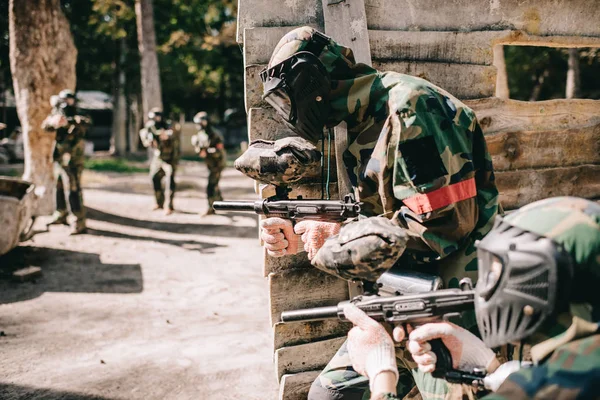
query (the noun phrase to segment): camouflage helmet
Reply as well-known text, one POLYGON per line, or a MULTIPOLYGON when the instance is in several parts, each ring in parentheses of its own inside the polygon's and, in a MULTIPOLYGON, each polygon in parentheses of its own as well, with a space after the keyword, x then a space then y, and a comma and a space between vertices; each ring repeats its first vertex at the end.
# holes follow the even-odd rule
POLYGON ((208 121, 208 116, 207 112, 203 111, 200 111, 194 116, 193 121, 196 124, 200 124, 202 120, 204 120, 208 121))
POLYGON ((588 200, 571 197, 558 197, 535 202, 505 217, 497 217, 494 227, 484 239, 477 244, 478 250, 479 278, 476 289, 475 307, 479 328, 485 343, 490 347, 496 347, 512 341, 522 340, 536 332, 553 315, 568 310, 569 304, 588 303, 596 314, 599 310, 600 299, 596 292, 600 286, 600 205, 588 200))
POLYGON ((163 116, 163 112, 161 108, 159 107, 153 107, 148 113, 148 119, 153 119, 158 116, 162 118, 163 116))
POLYGON ((63 89, 65 90, 60 91, 58 95, 58 96, 61 100, 72 99, 76 99, 76 95, 75 94, 72 90, 67 89, 63 89))

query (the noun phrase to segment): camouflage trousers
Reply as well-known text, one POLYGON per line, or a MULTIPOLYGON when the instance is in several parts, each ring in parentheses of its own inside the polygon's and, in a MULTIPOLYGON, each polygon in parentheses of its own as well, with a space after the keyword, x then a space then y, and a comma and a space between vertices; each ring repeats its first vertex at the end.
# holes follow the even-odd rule
POLYGON ((82 163, 69 162, 66 166, 55 160, 54 167, 54 174, 57 180, 56 189, 56 210, 59 217, 66 217, 68 215, 67 200, 72 214, 76 217, 76 227, 85 227, 86 210, 83 204, 83 199, 81 183, 81 177, 84 167, 82 163))
POLYGON ((150 174, 152 181, 155 195, 156 205, 160 208, 164 207, 165 199, 165 189, 162 184, 162 179, 165 178, 165 184, 168 195, 167 207, 171 210, 174 210, 173 202, 176 189, 175 176, 177 164, 166 162, 155 156, 150 167, 150 174))
POLYGON ((215 201, 219 201, 223 200, 220 189, 218 185, 221 177, 222 168, 213 168, 209 167, 209 173, 207 185, 207 197, 208 201, 209 209, 212 209, 212 206, 215 201))
MULTIPOLYGON (((347 349, 347 342, 345 342, 313 383, 308 396, 308 400, 366 400, 370 399, 369 380, 355 371, 352 366, 347 349)), ((430 374, 426 374, 419 372, 408 351, 402 346, 396 345, 396 357, 399 373, 399 380, 397 386, 398 399, 444 399, 450 387, 445 380, 433 378, 430 374)))

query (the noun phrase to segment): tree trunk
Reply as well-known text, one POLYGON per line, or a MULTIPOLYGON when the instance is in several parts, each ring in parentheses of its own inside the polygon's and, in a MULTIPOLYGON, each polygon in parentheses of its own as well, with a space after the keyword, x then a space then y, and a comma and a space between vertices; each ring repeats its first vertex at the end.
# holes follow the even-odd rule
POLYGON ((137 26, 139 52, 141 56, 141 78, 143 114, 146 115, 151 108, 156 107, 162 108, 162 99, 159 70, 156 49, 156 44, 153 14, 153 9, 152 0, 136 0, 135 7, 137 26))
POLYGON ((495 97, 504 99, 508 99, 510 95, 509 90, 508 83, 507 72, 504 53, 504 46, 500 45, 495 45, 493 48, 493 64, 497 69, 496 89, 495 93, 495 97))
POLYGON ((566 94, 565 96, 567 99, 578 98, 581 96, 580 91, 580 69, 579 52, 577 48, 569 48, 568 68, 566 84, 566 94))
POLYGON ((112 153, 115 155, 123 155, 126 153, 127 141, 126 134, 127 106, 125 96, 125 85, 126 81, 125 70, 126 48, 125 39, 120 39, 119 48, 117 52, 116 73, 116 81, 113 105, 112 141, 112 153))
POLYGON ((60 0, 9 0, 10 63, 17 110, 24 136, 25 166, 23 179, 33 182, 36 186, 37 200, 33 215, 44 215, 52 213, 55 207, 55 189, 52 160, 55 136, 42 130, 41 123, 50 111, 51 107, 49 102, 50 96, 56 94, 63 89, 76 89, 76 73, 75 69, 77 53, 71 34, 68 21, 60 9, 60 0))

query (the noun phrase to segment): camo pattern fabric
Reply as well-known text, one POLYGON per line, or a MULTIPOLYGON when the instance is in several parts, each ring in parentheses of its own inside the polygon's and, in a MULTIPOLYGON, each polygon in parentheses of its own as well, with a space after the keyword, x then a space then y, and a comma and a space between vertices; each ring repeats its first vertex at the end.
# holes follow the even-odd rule
MULTIPOLYGON (((477 266, 474 242, 482 238, 492 227, 494 218, 499 212, 498 192, 496 187, 491 159, 479 124, 473 111, 446 91, 420 78, 393 72, 379 72, 369 66, 356 63, 351 50, 331 40, 318 56, 332 79, 332 90, 330 94, 331 111, 327 125, 331 127, 345 121, 348 127, 349 148, 343 155, 350 179, 363 205, 363 214, 368 217, 379 215, 397 219, 397 224, 407 230, 409 237, 403 261, 417 266, 421 264, 435 265, 448 287, 457 286, 459 278, 467 276, 476 279, 477 266), (428 211, 415 210, 399 213, 415 197, 440 196, 442 192, 474 184, 472 195, 428 211)), ((292 30, 281 39, 273 53, 269 66, 274 65, 309 47, 314 28, 303 27, 292 30)), ((363 277, 370 274, 367 270, 360 273, 363 277)), ((374 281, 378 274, 371 274, 374 281)))
POLYGON ((321 162, 321 152, 310 142, 297 136, 280 139, 275 141, 257 140, 253 141, 248 148, 234 163, 235 168, 254 180, 275 185, 284 185, 301 181, 320 179, 322 171, 321 162))
POLYGON ((196 150, 199 153, 203 151, 206 153, 205 160, 209 173, 207 185, 207 195, 209 210, 212 210, 212 206, 214 202, 223 200, 221 192, 218 185, 222 172, 226 166, 226 153, 224 147, 224 142, 222 136, 211 127, 210 123, 206 128, 199 131, 196 135, 197 139, 196 150))
POLYGON ((82 115, 74 106, 58 107, 53 107, 50 115, 43 121, 42 128, 48 131, 56 131, 56 141, 53 155, 54 165, 54 174, 57 182, 56 191, 56 208, 55 219, 66 219, 68 212, 67 201, 71 211, 76 218, 76 228, 84 228, 86 223, 86 212, 83 202, 83 197, 81 183, 81 177, 84 166, 85 143, 83 139, 91 123, 91 118, 82 115), (66 117, 67 125, 58 127, 53 125, 53 121, 58 121, 57 116, 66 117))
POLYGON ((180 146, 179 133, 175 130, 167 123, 163 121, 159 121, 150 120, 146 124, 144 129, 140 132, 140 136, 145 147, 153 147, 155 150, 154 155, 167 163, 175 165, 178 163, 180 155, 180 146))
POLYGON ((390 220, 384 217, 370 217, 343 226, 338 235, 327 240, 312 260, 312 264, 319 269, 347 280, 360 279, 370 280, 375 275, 379 276, 390 269, 404 252, 408 238, 406 230, 396 225, 390 220), (368 273, 363 276, 364 271, 368 273))

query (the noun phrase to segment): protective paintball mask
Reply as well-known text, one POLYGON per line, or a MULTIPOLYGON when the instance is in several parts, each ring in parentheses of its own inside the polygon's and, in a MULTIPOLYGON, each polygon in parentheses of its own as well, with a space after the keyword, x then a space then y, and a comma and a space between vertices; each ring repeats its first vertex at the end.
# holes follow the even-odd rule
POLYGON ((329 111, 329 95, 331 82, 327 71, 317 56, 310 51, 302 51, 295 54, 276 65, 262 71, 260 75, 264 86, 264 92, 263 99, 269 103, 282 116, 284 121, 301 137, 311 142, 315 143, 321 139, 329 111))
POLYGON ((571 257, 553 240, 519 228, 508 223, 501 217, 497 217, 493 228, 487 236, 477 244, 479 278, 476 286, 475 307, 478 326, 483 340, 488 347, 496 347, 512 342, 523 340, 536 332, 545 321, 557 311, 557 306, 567 303, 573 278, 573 266, 571 257))

